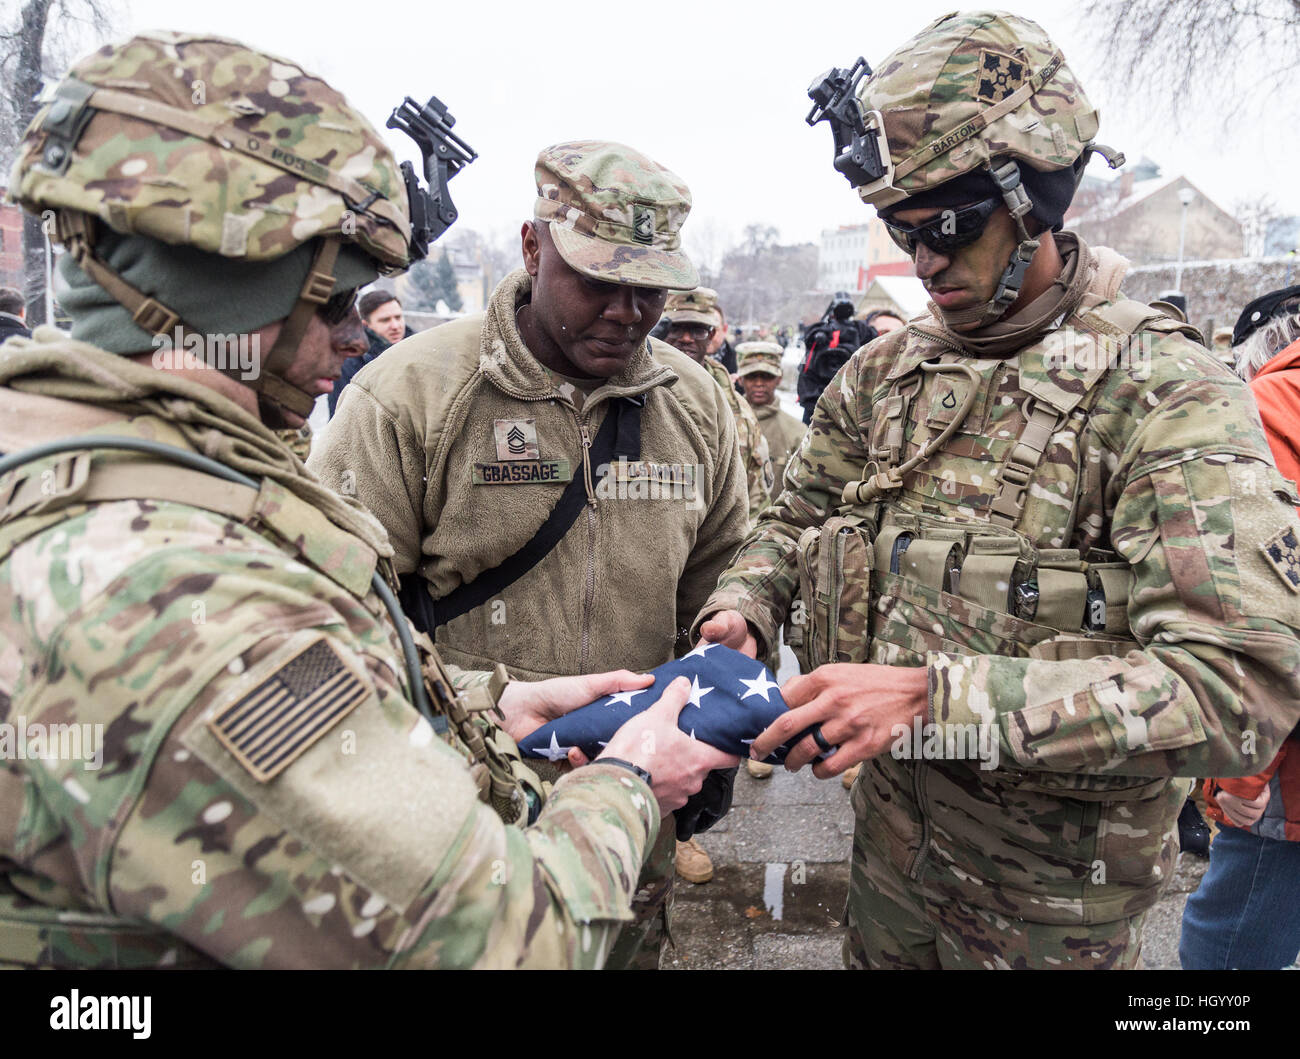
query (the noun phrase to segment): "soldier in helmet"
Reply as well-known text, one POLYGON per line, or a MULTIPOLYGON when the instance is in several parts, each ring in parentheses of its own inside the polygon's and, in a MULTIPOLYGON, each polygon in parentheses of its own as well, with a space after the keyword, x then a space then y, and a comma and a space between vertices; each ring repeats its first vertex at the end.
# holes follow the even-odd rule
POLYGON ((782 689, 791 710, 752 744, 754 757, 808 728, 788 762, 827 779, 865 760, 852 794, 857 820, 847 912, 846 962, 865 967, 1134 967, 1144 918, 1174 872, 1178 813, 1195 776, 1258 773, 1300 715, 1300 539, 1291 487, 1277 473, 1246 390, 1173 320, 1119 294, 1123 260, 1059 228, 1099 127, 1096 113, 1060 52, 1036 23, 1002 13, 963 13, 938 19, 884 60, 876 72, 832 71, 811 92, 836 132, 837 166, 880 213, 931 295, 930 313, 860 349, 823 393, 778 502, 765 514, 701 614, 701 636, 754 651, 772 646, 797 590, 808 609, 804 649, 813 668, 782 689))
POLYGON ((599 758, 549 788, 519 761, 514 738, 614 687, 644 687, 649 679, 624 672, 527 684, 444 666, 427 640, 414 638, 393 597, 392 548, 374 518, 312 477, 273 431, 298 428, 346 356, 355 288, 409 264, 442 229, 412 228, 411 201, 428 193, 402 174, 374 128, 327 84, 290 62, 221 38, 154 32, 100 50, 77 64, 37 115, 22 144, 12 191, 29 211, 49 211, 69 251, 62 264, 73 338, 49 328, 5 344, 0 366, 0 556, 0 967, 429 967, 600 966, 629 911, 633 885, 661 819, 727 759, 676 730, 684 687, 620 730, 599 758))

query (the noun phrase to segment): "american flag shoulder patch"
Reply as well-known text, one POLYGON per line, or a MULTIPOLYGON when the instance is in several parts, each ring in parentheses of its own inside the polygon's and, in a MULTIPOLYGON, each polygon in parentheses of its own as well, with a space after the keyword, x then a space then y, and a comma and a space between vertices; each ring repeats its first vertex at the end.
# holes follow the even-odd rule
POLYGON ((253 689, 209 718, 206 724, 216 738, 257 781, 265 783, 275 777, 370 695, 369 685, 326 639, 320 637, 297 653, 253 689))

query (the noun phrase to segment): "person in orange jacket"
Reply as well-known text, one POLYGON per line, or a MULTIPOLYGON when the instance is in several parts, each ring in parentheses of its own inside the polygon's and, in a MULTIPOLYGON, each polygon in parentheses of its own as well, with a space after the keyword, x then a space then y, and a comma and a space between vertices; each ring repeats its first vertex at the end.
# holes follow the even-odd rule
MULTIPOLYGON (((1204 784, 1208 815, 1223 827, 1211 846, 1209 870, 1185 907, 1179 959, 1184 969, 1277 969, 1294 963, 1300 950, 1300 732, 1294 730, 1269 765, 1257 775, 1237 778, 1208 778, 1204 784)), ((1256 299, 1245 308, 1234 330, 1233 345, 1238 371, 1250 384, 1278 470, 1294 484, 1300 477, 1300 318, 1300 286, 1291 286, 1256 299)), ((1300 568, 1292 572, 1294 589, 1300 593, 1300 568)))

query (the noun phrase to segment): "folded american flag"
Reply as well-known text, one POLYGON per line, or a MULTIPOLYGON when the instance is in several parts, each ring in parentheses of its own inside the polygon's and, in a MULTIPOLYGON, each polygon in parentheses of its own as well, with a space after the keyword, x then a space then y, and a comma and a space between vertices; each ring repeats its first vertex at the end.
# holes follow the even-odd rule
MULTIPOLYGON (((682 675, 691 681, 690 699, 679 716, 679 729, 721 750, 747 758, 751 741, 788 709, 769 670, 761 663, 727 646, 703 641, 689 654, 651 670, 655 683, 644 690, 619 692, 604 697, 536 730, 518 744, 524 756, 545 757, 552 761, 563 760, 569 748, 577 746, 590 758, 595 758, 622 724, 655 703, 674 679, 682 675)), ((766 760, 781 764, 790 748, 802 734, 776 749, 766 760)))

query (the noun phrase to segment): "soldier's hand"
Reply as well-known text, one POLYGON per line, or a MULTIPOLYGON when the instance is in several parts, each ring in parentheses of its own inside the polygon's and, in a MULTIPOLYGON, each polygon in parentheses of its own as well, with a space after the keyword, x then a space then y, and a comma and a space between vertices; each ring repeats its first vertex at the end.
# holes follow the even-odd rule
MULTIPOLYGON (((813 767, 813 775, 825 780, 888 749, 896 739, 892 729, 901 724, 910 731, 915 717, 924 717, 928 707, 928 675, 926 667, 901 667, 870 664, 835 663, 822 666, 809 674, 793 677, 780 689, 789 709, 752 742, 751 757, 760 760, 800 732, 819 724, 824 741, 839 748, 833 755, 813 767)), ((792 772, 815 760, 823 751, 809 734, 793 746, 784 763, 792 772)))
POLYGON ((757 658, 757 640, 746 620, 740 612, 733 610, 725 610, 714 614, 700 626, 700 639, 719 643, 743 653, 752 658, 757 658))
MULTIPOLYGON (((613 736, 596 761, 606 755, 628 761, 651 773, 653 791, 663 814, 682 807, 692 795, 699 791, 710 771, 737 766, 739 759, 689 736, 678 728, 678 717, 690 695, 690 683, 683 677, 679 677, 671 683, 657 702, 625 723, 613 736)), ((570 762, 581 764, 570 751, 570 762)))
POLYGON ((498 705, 505 719, 502 727, 517 742, 543 725, 551 722, 568 712, 611 693, 648 688, 655 681, 652 675, 621 670, 581 676, 559 677, 536 682, 512 681, 503 689, 498 705))
POLYGON ((1215 800, 1231 822, 1243 828, 1250 828, 1261 818, 1271 798, 1271 790, 1267 785, 1255 799, 1246 799, 1222 790, 1215 794, 1215 800))

